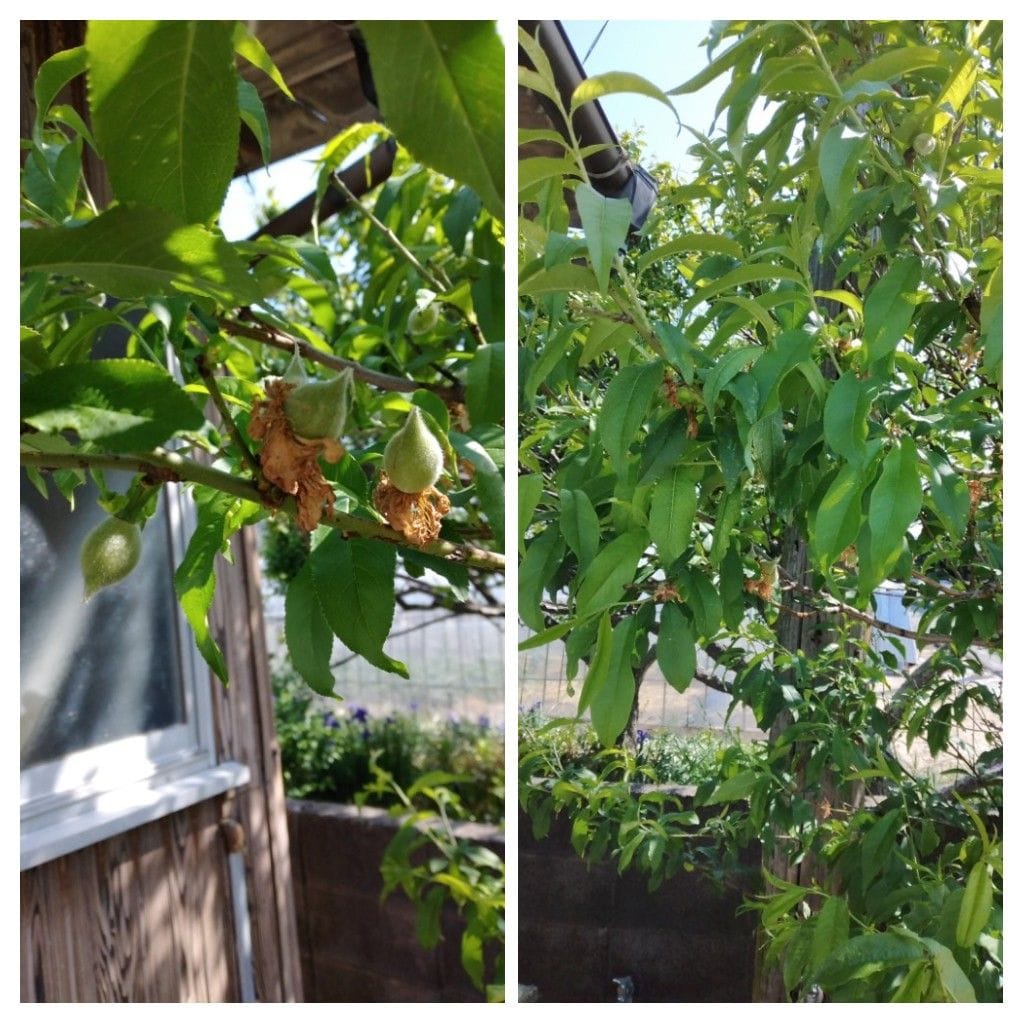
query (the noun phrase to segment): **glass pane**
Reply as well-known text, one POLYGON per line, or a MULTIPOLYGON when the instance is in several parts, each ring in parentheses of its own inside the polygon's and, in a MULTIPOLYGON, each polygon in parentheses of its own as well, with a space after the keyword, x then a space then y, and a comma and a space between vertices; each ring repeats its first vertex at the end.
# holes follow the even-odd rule
MULTIPOLYGON (((28 768, 93 746, 185 722, 185 704, 173 587, 169 525, 162 496, 158 512, 143 529, 143 552, 138 566, 127 578, 84 603, 79 551, 84 536, 106 516, 96 502, 97 490, 91 482, 78 489, 73 513, 50 481, 51 497, 47 502, 22 475, 21 502, 21 768, 28 768)), ((107 473, 107 486, 120 491, 127 487, 129 475, 107 473)))

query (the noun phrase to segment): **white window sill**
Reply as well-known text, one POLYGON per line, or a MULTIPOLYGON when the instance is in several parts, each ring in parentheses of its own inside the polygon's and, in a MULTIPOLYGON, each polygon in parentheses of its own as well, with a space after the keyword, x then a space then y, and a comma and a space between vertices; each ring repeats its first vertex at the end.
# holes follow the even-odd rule
POLYGON ((30 823, 23 823, 21 839, 21 871, 26 870, 158 819, 246 784, 250 777, 248 766, 233 762, 214 765, 171 780, 152 780, 107 793, 95 806, 75 814, 71 811, 59 821, 33 828, 30 823))

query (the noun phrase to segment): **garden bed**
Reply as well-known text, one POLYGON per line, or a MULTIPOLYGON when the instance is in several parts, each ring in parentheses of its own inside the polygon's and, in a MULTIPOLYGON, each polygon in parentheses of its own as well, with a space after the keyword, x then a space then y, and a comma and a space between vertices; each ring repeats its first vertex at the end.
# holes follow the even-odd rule
MULTIPOLYGON (((749 1002, 753 981, 755 914, 738 914, 745 875, 737 875, 732 885, 720 891, 701 874, 680 872, 664 882, 653 894, 647 890, 647 876, 631 870, 619 875, 611 862, 589 865, 572 849, 569 821, 555 817, 547 837, 534 840, 529 818, 521 815, 519 871, 519 983, 536 987, 538 1001, 585 1002, 616 1001, 615 978, 632 978, 635 1002, 749 1002)), ((756 854, 751 854, 751 874, 756 880, 756 854)))
MULTIPOLYGON (((460 963, 458 913, 447 906, 442 916, 443 941, 433 950, 424 950, 417 941, 416 908, 401 892, 381 901, 381 860, 400 824, 383 809, 313 801, 289 799, 288 820, 305 1001, 417 1002, 422 1001, 483 1001, 483 995, 472 986, 460 963)), ((479 824, 456 825, 457 833, 485 845, 503 857, 505 836, 497 827, 479 824)))

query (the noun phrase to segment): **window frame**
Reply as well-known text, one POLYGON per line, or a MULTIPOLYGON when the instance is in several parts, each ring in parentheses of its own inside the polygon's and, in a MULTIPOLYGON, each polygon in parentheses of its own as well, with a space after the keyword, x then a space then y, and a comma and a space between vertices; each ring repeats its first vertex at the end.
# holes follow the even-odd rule
MULTIPOLYGON (((234 762, 218 764, 211 683, 211 676, 198 651, 180 607, 176 606, 174 640, 178 648, 185 721, 90 747, 21 771, 21 867, 22 871, 248 783, 249 769, 234 762)), ((180 562, 196 522, 194 503, 177 484, 165 485, 164 514, 169 543, 166 554, 172 566, 180 562)))

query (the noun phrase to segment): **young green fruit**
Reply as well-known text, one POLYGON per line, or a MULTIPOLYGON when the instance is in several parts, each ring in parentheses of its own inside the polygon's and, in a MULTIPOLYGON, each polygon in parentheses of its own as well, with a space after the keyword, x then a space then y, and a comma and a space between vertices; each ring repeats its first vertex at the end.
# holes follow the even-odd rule
POLYGON ((110 516, 86 536, 80 552, 81 567, 85 583, 85 599, 89 598, 99 590, 118 582, 127 576, 138 563, 142 546, 141 532, 138 525, 110 516))
POLYGON ((285 414, 293 431, 298 437, 308 439, 330 438, 335 439, 342 435, 350 408, 353 388, 353 370, 349 368, 328 381, 313 381, 299 385, 289 393, 284 403, 285 414))
POLYGON ((913 149, 921 156, 928 156, 935 150, 937 142, 934 136, 929 133, 920 133, 915 138, 913 142, 913 149))
POLYGON ((407 494, 419 493, 427 490, 435 484, 443 469, 444 457, 442 447, 425 422, 418 406, 412 406, 404 425, 393 435, 386 446, 383 458, 383 469, 394 487, 407 494))
POLYGON ((283 377, 286 382, 298 385, 306 384, 309 380, 309 377, 307 373, 303 362, 299 355, 298 347, 296 346, 291 359, 283 377))
POLYGON ((413 309, 408 318, 407 327, 410 333, 415 336, 423 335, 430 332, 436 325, 439 319, 440 309, 440 303, 432 302, 425 307, 413 309))

